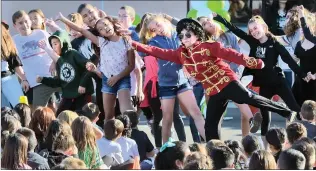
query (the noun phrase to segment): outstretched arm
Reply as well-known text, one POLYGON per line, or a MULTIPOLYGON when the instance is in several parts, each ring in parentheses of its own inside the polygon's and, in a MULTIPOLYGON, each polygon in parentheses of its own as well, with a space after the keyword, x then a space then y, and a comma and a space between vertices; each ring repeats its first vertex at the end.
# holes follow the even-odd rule
POLYGON ((145 53, 148 55, 150 55, 156 57, 160 59, 169 61, 174 62, 180 64, 182 64, 180 60, 179 59, 181 51, 181 49, 180 48, 176 50, 168 49, 163 49, 156 47, 142 44, 135 41, 132 41, 132 45, 135 49, 137 51, 145 53))
POLYGON ((298 12, 298 17, 299 15, 300 20, 304 35, 305 38, 310 41, 314 43, 315 45, 316 43, 316 36, 312 35, 310 30, 306 23, 304 11, 304 9, 303 5, 299 5, 301 6, 296 7, 298 12))
POLYGON ((209 43, 208 45, 208 49, 210 49, 212 55, 216 57, 224 59, 244 66, 253 69, 262 69, 264 66, 264 64, 262 60, 260 59, 256 59, 252 57, 249 57, 241 53, 240 53, 233 49, 229 48, 224 48, 220 43, 216 42, 212 43, 209 43))
POLYGON ((66 25, 72 29, 81 33, 93 43, 97 45, 98 47, 99 45, 98 37, 93 34, 88 30, 84 28, 80 27, 74 23, 69 20, 60 13, 59 14, 57 17, 57 20, 59 20, 66 24, 66 25))
POLYGON ((294 71, 294 73, 296 73, 300 78, 304 79, 307 75, 307 74, 303 72, 296 62, 294 60, 289 53, 285 48, 285 47, 280 44, 280 43, 276 41, 276 43, 274 45, 275 49, 276 48, 280 55, 283 61, 289 65, 290 69, 294 71))
POLYGON ((213 19, 225 25, 225 27, 226 27, 235 34, 235 35, 244 40, 250 45, 257 41, 257 40, 250 35, 249 35, 245 32, 233 24, 231 23, 221 16, 215 13, 213 13, 214 18, 213 19))

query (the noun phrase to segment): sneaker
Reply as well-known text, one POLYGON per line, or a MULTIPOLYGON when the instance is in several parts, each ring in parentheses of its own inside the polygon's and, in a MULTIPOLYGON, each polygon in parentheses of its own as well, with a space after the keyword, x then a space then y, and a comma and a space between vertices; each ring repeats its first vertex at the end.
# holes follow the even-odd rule
POLYGON ((255 113, 254 117, 249 120, 250 130, 251 133, 256 133, 259 129, 261 125, 262 121, 262 117, 261 113, 257 112, 258 113, 255 113))

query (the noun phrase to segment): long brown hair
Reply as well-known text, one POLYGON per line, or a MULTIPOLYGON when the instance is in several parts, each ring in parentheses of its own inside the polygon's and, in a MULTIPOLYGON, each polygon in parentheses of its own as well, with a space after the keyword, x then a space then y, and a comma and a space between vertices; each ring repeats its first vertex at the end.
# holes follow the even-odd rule
POLYGON ((44 22, 42 23, 41 30, 46 30, 45 20, 45 16, 42 10, 40 9, 32 9, 34 10, 30 10, 28 14, 35 13, 39 14, 42 18, 44 22))
POLYGON ((96 160, 95 156, 96 146, 96 137, 93 129, 93 125, 92 123, 87 117, 83 116, 80 116, 74 120, 71 126, 73 137, 76 142, 76 145, 78 149, 78 151, 85 151, 86 148, 91 148, 93 159, 92 157, 91 163, 91 167, 96 160))
POLYGON ((38 107, 34 112, 32 116, 32 117, 29 128, 33 130, 35 133, 36 137, 39 142, 42 142, 44 139, 45 134, 51 121, 56 119, 54 112, 49 108, 47 107, 38 107))
POLYGON ((16 133, 9 136, 5 144, 5 145, 1 161, 1 167, 5 169, 17 169, 21 168, 23 164, 27 164, 27 154, 28 142, 27 138, 22 135, 23 134, 16 133))
POLYGON ((267 151, 263 150, 260 150, 253 153, 250 159, 249 165, 249 169, 252 170, 272 170, 277 169, 277 165, 276 164, 275 159, 272 154, 267 151))
POLYGON ((2 22, 1 26, 1 30, 2 34, 1 39, 1 60, 3 60, 8 61, 10 57, 17 57, 17 50, 14 42, 12 38, 8 29, 7 30, 3 23, 2 22))

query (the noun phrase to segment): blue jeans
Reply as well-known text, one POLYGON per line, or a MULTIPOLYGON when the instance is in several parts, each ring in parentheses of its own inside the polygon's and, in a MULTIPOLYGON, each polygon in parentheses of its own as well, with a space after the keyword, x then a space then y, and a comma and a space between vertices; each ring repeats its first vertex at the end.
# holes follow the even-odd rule
MULTIPOLYGON (((193 88, 193 92, 195 96, 198 106, 200 107, 200 104, 202 99, 204 95, 204 88, 203 88, 201 83, 196 84, 193 88)), ((190 116, 189 120, 190 128, 192 136, 194 142, 200 143, 201 141, 198 131, 194 122, 194 119, 190 116)))
POLYGON ((108 78, 102 74, 102 90, 101 88, 102 93, 117 95, 118 91, 126 89, 130 90, 131 89, 130 76, 125 77, 116 82, 112 87, 107 84, 108 78))
MULTIPOLYGON (((2 84, 2 88, 1 90, 2 94, 7 101, 14 107, 19 103, 19 100, 20 96, 24 96, 20 83, 19 83, 17 78, 16 75, 8 75, 10 76, 3 77, 1 80, 2 84)), ((4 104, 1 105, 8 105, 8 103, 4 104)), ((9 107, 11 106, 6 106, 9 107)))

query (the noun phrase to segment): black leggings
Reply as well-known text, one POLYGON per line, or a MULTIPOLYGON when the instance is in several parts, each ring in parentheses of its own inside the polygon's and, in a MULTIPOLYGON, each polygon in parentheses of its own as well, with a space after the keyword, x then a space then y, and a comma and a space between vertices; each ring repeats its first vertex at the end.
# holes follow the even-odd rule
MULTIPOLYGON (((152 111, 154 118, 153 130, 154 130, 155 143, 156 147, 161 147, 162 145, 162 139, 161 126, 159 126, 160 123, 163 117, 162 111, 161 108, 161 104, 158 93, 157 96, 158 97, 152 98, 151 95, 152 85, 152 81, 150 81, 147 86, 148 86, 147 91, 148 98, 150 107, 152 111)), ((177 133, 178 137, 180 141, 186 141, 186 136, 185 134, 183 121, 180 115, 179 106, 178 100, 176 99, 173 116, 174 126, 177 133)), ((157 85, 156 86, 158 89, 158 82, 156 83, 157 85)))
MULTIPOLYGON (((275 95, 279 95, 288 107, 293 111, 299 112, 300 110, 300 108, 294 97, 294 96, 289 85, 285 79, 286 78, 282 78, 279 84, 272 86, 262 86, 261 85, 259 94, 262 96, 268 98, 266 99, 270 99, 275 95)), ((261 135, 264 136, 265 136, 270 126, 271 120, 271 114, 268 110, 264 109, 260 109, 263 120, 262 119, 261 130, 261 135)), ((299 117, 299 115, 296 116, 299 117)))
POLYGON ((102 128, 104 127, 104 121, 105 117, 103 103, 103 95, 101 91, 102 87, 102 79, 98 77, 96 79, 95 77, 96 87, 96 104, 98 105, 99 111, 100 109, 99 120, 95 123, 102 128))
POLYGON ((257 107, 257 108, 269 110, 277 113, 284 117, 289 117, 292 111, 278 102, 274 102, 268 99, 258 95, 253 94, 249 91, 237 81, 233 81, 230 83, 217 94, 211 96, 208 102, 207 109, 206 121, 205 126, 206 141, 213 139, 220 139, 221 137, 220 130, 221 132, 221 126, 223 118, 223 114, 226 109, 229 99, 239 104, 248 104, 257 107))

